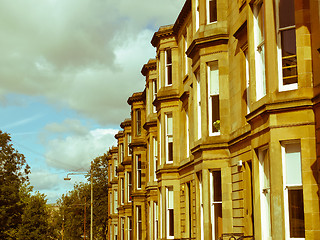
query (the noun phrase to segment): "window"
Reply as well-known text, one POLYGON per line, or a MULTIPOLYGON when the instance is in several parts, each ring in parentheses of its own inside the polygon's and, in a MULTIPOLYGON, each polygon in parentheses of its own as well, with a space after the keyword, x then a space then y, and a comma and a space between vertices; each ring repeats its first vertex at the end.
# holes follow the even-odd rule
POLYGON ((141 189, 141 179, 142 175, 141 160, 141 155, 139 154, 140 155, 136 155, 136 159, 137 175, 137 189, 141 189))
POLYGON ((218 61, 216 61, 208 63, 208 98, 209 96, 208 103, 209 127, 209 135, 218 135, 220 132, 220 107, 219 96, 219 76, 218 61))
POLYGON ((141 121, 141 111, 142 110, 138 109, 136 111, 136 134, 137 136, 141 136, 141 126, 142 128, 141 121))
POLYGON ((173 163, 173 124, 172 113, 169 113, 165 115, 166 119, 166 151, 167 163, 173 163))
POLYGON ((189 114, 187 109, 185 113, 186 113, 186 156, 189 157, 190 153, 190 149, 189 134, 190 134, 189 129, 189 114))
POLYGON ((158 119, 159 127, 159 134, 160 132, 158 139, 159 137, 159 166, 161 166, 161 159, 162 155, 161 154, 162 148, 161 143, 162 145, 161 140, 162 133, 161 130, 162 132, 161 123, 161 117, 160 115, 158 119))
POLYGON ((124 152, 123 143, 120 143, 119 147, 120 163, 122 163, 124 159, 124 152))
POLYGON ((110 206, 110 213, 113 214, 113 202, 112 198, 113 200, 112 196, 112 192, 110 192, 110 198, 109 196, 110 206))
POLYGON ((137 220, 137 239, 141 240, 142 238, 142 217, 141 206, 137 206, 136 208, 137 220))
POLYGON ((154 204, 154 210, 153 208, 154 212, 154 238, 155 240, 158 239, 158 206, 157 202, 152 203, 154 204))
POLYGON ((196 24, 196 31, 198 31, 200 25, 199 20, 199 14, 200 16, 199 9, 200 11, 199 6, 199 0, 196 0, 195 3, 195 12, 196 18, 195 16, 196 24))
POLYGON ((283 172, 284 190, 284 198, 286 229, 286 239, 297 239, 295 238, 304 239, 305 237, 304 209, 303 194, 302 176, 301 163, 301 148, 299 143, 293 143, 289 144, 282 145, 283 172))
MULTIPOLYGON (((157 89, 158 91, 157 86, 157 79, 155 79, 152 81, 153 87, 153 101, 156 99, 157 95, 157 89)), ((156 110, 156 106, 153 106, 153 111, 155 114, 156 110)))
POLYGON ((132 225, 132 217, 128 217, 127 220, 128 218, 128 240, 133 240, 133 236, 132 225))
POLYGON ((117 172, 118 162, 117 158, 114 158, 114 177, 117 177, 117 172))
POLYGON ((118 199, 117 190, 114 190, 114 213, 115 213, 119 212, 117 211, 118 205, 118 199))
POLYGON ((265 66, 265 13, 264 2, 262 1, 255 1, 259 3, 254 5, 254 14, 255 18, 254 23, 255 47, 255 53, 256 73, 256 100, 260 99, 266 95, 266 89, 265 66))
POLYGON ((168 191, 166 191, 167 209, 166 219, 167 223, 167 237, 169 238, 173 238, 174 236, 174 198, 173 193, 174 195, 173 188, 172 186, 165 189, 168 191))
POLYGON ((124 196, 125 192, 124 185, 124 180, 122 177, 120 180, 121 195, 120 198, 121 196, 121 205, 125 204, 124 203, 124 196))
POLYGON ((117 240, 118 238, 118 226, 116 223, 114 226, 114 239, 117 240))
POLYGON ((159 222, 159 226, 160 226, 159 230, 160 240, 162 237, 162 222, 163 224, 162 217, 162 208, 163 210, 162 202, 163 204, 162 197, 162 192, 160 187, 159 190, 159 213, 160 213, 159 217, 160 217, 159 222))
POLYGON ((188 57, 186 53, 188 48, 187 38, 187 34, 185 34, 184 37, 184 47, 185 55, 184 53, 185 63, 185 75, 189 74, 188 73, 188 57))
POLYGON ((221 180, 221 171, 213 171, 210 176, 211 180, 211 192, 210 196, 211 204, 211 215, 212 235, 212 239, 218 239, 222 234, 222 201, 221 180))
POLYGON ((245 57, 245 75, 246 73, 245 77, 246 83, 245 81, 246 87, 246 100, 247 114, 250 113, 250 91, 249 86, 250 88, 249 71, 249 66, 248 51, 246 50, 244 51, 245 57))
POLYGON ((131 143, 131 134, 129 133, 127 133, 127 142, 128 150, 127 148, 128 153, 128 157, 129 156, 131 155, 131 151, 129 146, 131 143))
POLYGON ((131 202, 132 198, 132 181, 131 172, 127 172, 128 190, 128 202, 131 202))
POLYGON ((165 77, 166 75, 166 86, 168 86, 172 85, 172 53, 171 49, 167 49, 165 52, 165 59, 166 73, 165 77))
POLYGON ((125 236, 125 231, 124 220, 125 222, 124 217, 121 217, 120 224, 121 224, 120 229, 121 227, 121 232, 120 236, 121 240, 124 240, 125 239, 124 234, 125 236))
POLYGON ((278 38, 279 44, 277 45, 282 47, 279 50, 279 56, 281 56, 279 60, 279 76, 279 90, 282 91, 290 90, 298 88, 297 62, 296 45, 295 19, 295 9, 293 0, 279 0, 278 11, 279 11, 278 34, 278 38))
POLYGON ((197 99, 197 115, 198 135, 197 134, 199 140, 200 139, 202 134, 201 131, 202 128, 201 127, 202 123, 201 125, 201 92, 200 75, 200 71, 199 71, 194 75, 196 75, 197 87, 196 92, 197 90, 197 95, 196 93, 197 99))
POLYGON ((203 195, 202 177, 202 173, 198 173, 199 189, 199 197, 200 213, 200 230, 201 238, 199 239, 204 240, 204 223, 203 218, 204 214, 203 203, 203 198, 202 193, 203 195))
POLYGON ((158 147, 157 138, 155 137, 153 137, 153 156, 154 164, 153 162, 154 166, 154 180, 157 181, 156 170, 157 172, 158 160, 158 147))
POLYGON ((111 181, 113 177, 112 175, 113 171, 112 164, 110 164, 110 177, 111 181))
POLYGON ((271 228, 270 207, 270 177, 269 156, 269 152, 267 148, 261 148, 263 149, 259 149, 258 153, 259 163, 259 170, 260 192, 260 196, 261 218, 261 231, 262 239, 271 239, 271 228))
POLYGON ((217 0, 207 0, 207 23, 212 23, 217 21, 217 0))

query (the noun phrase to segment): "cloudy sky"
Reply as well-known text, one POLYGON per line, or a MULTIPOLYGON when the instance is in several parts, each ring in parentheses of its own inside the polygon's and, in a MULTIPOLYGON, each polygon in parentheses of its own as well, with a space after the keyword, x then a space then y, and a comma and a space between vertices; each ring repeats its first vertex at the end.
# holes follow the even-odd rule
POLYGON ((149 59, 155 57, 155 50, 149 42, 160 26, 174 23, 184 3, 184 0, 71 0, 0 0, 0 129, 11 134, 14 147, 26 156, 32 172, 30 178, 35 190, 45 193, 48 197, 49 202, 53 202, 65 192, 71 189, 75 180, 80 181, 82 178, 74 177, 72 182, 66 182, 62 180, 68 171, 87 171, 91 160, 107 151, 115 143, 114 134, 120 129, 119 124, 129 116, 130 110, 126 100, 134 92, 144 90, 144 79, 140 72, 142 67, 149 59))

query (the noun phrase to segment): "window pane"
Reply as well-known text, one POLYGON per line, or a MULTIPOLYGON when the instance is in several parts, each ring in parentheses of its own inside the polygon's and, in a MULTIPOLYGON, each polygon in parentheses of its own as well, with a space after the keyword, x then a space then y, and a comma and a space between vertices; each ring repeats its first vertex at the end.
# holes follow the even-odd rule
POLYGON ((167 68, 167 84, 170 85, 172 84, 172 65, 169 65, 167 68))
POLYGON ((213 95, 211 99, 212 101, 212 105, 211 103, 212 109, 212 123, 213 127, 212 125, 213 132, 218 132, 220 130, 218 125, 215 126, 214 123, 218 120, 220 120, 220 115, 219 104, 220 106, 219 99, 219 95, 214 95, 214 97, 213 95))
POLYGON ((169 230, 168 228, 169 232, 169 236, 174 236, 174 210, 172 209, 170 209, 168 210, 169 216, 168 215, 169 221, 169 230))
POLYGON ((169 142, 168 145, 168 161, 173 161, 173 142, 169 142))
POLYGON ((289 211, 290 235, 291 238, 303 238, 305 237, 304 218, 304 213, 303 194, 303 190, 301 189, 289 189, 288 191, 289 211))
POLYGON ((214 207, 215 217, 214 215, 215 221, 215 239, 218 239, 222 234, 222 203, 217 203, 219 204, 215 204, 214 207))
POLYGON ((279 14, 280 28, 291 26, 295 25, 295 17, 294 15, 295 11, 294 4, 294 0, 280 0, 279 9, 279 14))
POLYGON ((286 156, 285 155, 286 164, 286 185, 302 185, 301 168, 301 163, 300 148, 300 144, 289 144, 285 146, 286 156))
POLYGON ((218 61, 211 63, 209 67, 210 67, 210 77, 209 75, 210 81, 210 95, 218 95, 219 93, 219 76, 218 61))
POLYGON ((216 202, 220 202, 222 201, 221 184, 221 171, 215 171, 211 174, 213 174, 213 201, 216 202))
POLYGON ((173 127, 172 123, 173 125, 172 119, 172 115, 171 114, 169 115, 168 113, 167 118, 167 135, 172 135, 173 134, 172 125, 173 127))
POLYGON ((214 22, 217 21, 217 1, 215 0, 211 0, 210 2, 209 0, 209 4, 210 18, 210 22, 214 22))
POLYGON ((167 64, 172 64, 172 60, 171 49, 170 49, 166 51, 166 64, 169 65, 167 64))

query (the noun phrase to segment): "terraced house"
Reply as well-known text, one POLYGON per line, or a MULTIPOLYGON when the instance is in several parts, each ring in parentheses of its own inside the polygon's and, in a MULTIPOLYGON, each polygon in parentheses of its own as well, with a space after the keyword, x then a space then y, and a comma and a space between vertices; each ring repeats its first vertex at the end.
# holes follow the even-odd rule
POLYGON ((174 25, 160 27, 150 42, 156 48, 156 56, 144 65, 141 72, 145 77, 145 89, 129 97, 128 103, 131 107, 131 118, 120 124, 123 130, 116 135, 118 146, 110 150, 109 172, 116 175, 109 176, 110 209, 109 239, 206 239, 319 239, 320 233, 319 167, 320 159, 320 0, 186 0, 174 25))

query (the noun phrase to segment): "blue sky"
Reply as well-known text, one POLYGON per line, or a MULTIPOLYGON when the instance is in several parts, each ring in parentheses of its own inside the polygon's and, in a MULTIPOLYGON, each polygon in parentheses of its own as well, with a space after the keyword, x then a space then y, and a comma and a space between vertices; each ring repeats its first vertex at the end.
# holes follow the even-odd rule
POLYGON ((140 72, 142 67, 149 59, 155 57, 155 49, 151 46, 150 41, 154 33, 160 26, 174 23, 184 3, 184 0, 138 0, 134 1, 126 0, 113 1, 109 0, 15 0, 1 0, 0 8, 0 129, 10 134, 15 148, 26 156, 27 161, 31 168, 30 181, 35 190, 47 194, 48 202, 52 203, 64 193, 72 188, 75 181, 83 181, 82 177, 73 176, 71 183, 62 180, 69 171, 87 171, 91 160, 104 153, 115 143, 114 134, 120 129, 119 125, 131 112, 126 100, 133 92, 142 91, 145 84, 144 79, 140 72))

